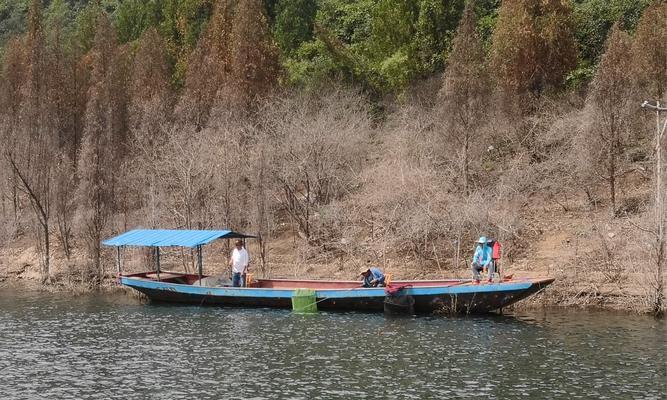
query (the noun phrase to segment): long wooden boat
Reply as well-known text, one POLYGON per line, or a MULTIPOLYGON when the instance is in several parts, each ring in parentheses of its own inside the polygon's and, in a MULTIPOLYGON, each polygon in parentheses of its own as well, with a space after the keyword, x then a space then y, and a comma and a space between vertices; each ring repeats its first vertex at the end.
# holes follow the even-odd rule
POLYGON ((201 286, 195 283, 200 279, 198 275, 173 272, 161 272, 159 279, 155 271, 120 276, 120 283, 143 293, 152 301, 161 302, 184 303, 200 305, 291 308, 293 295, 297 289, 314 289, 317 302, 317 308, 325 310, 341 310, 384 311, 387 300, 399 296, 408 296, 414 299, 414 313, 482 313, 504 308, 543 289, 553 282, 553 278, 536 279, 532 278, 518 278, 490 284, 473 284, 469 279, 396 281, 387 288, 362 288, 359 281, 295 280, 287 279, 261 279, 251 283, 249 287, 211 286, 201 286), (386 292, 396 290, 395 294, 391 295, 386 292))
POLYGON ((202 246, 218 239, 246 239, 252 236, 225 230, 152 230, 136 229, 104 241, 104 245, 115 247, 117 252, 117 271, 120 284, 135 289, 146 295, 151 301, 224 306, 291 308, 295 295, 308 288, 318 309, 332 310, 388 311, 393 312, 402 310, 412 313, 483 313, 504 308, 540 291, 553 282, 554 278, 515 278, 493 283, 475 284, 470 280, 462 279, 394 281, 386 288, 362 288, 359 281, 301 280, 283 279, 259 279, 244 287, 232 287, 218 280, 207 280, 202 267, 202 246), (160 247, 188 247, 196 250, 198 274, 160 271, 160 247), (127 274, 122 273, 122 250, 126 247, 149 247, 154 249, 155 271, 127 274))

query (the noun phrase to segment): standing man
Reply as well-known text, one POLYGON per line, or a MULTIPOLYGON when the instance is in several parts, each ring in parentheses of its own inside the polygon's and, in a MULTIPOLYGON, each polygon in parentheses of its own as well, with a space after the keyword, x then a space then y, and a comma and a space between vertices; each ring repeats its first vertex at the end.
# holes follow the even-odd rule
POLYGON ((245 287, 246 279, 246 275, 248 271, 249 263, 249 256, 247 251, 243 245, 243 241, 239 239, 235 243, 235 247, 232 252, 229 262, 229 266, 232 268, 232 287, 245 287))
POLYGON ((474 284, 480 284, 480 271, 488 268, 488 282, 491 283, 494 272, 494 265, 492 261, 493 249, 489 246, 488 246, 486 237, 482 236, 478 240, 476 249, 473 258, 471 267, 473 274, 474 284))

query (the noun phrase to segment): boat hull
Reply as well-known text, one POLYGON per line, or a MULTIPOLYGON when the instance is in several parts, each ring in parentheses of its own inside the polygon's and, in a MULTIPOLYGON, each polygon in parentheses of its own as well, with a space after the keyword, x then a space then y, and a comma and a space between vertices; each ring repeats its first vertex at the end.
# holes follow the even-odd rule
MULTIPOLYGON (((119 280, 122 284, 144 293, 152 302, 162 302, 214 306, 288 308, 292 307, 291 299, 295 289, 302 287, 309 288, 320 286, 322 288, 314 288, 319 310, 351 310, 376 312, 385 310, 385 300, 393 298, 385 292, 385 288, 362 288, 358 287, 336 288, 337 282, 342 286, 350 285, 349 281, 329 281, 265 280, 264 284, 275 287, 249 287, 245 288, 223 287, 208 287, 189 284, 158 281, 141 277, 124 276, 119 280)), ((524 279, 498 283, 474 285, 465 280, 435 281, 406 281, 396 282, 396 286, 404 287, 398 291, 397 296, 411 296, 414 300, 414 307, 410 309, 417 313, 484 313, 504 308, 541 290, 554 281, 551 277, 543 279, 524 279)))

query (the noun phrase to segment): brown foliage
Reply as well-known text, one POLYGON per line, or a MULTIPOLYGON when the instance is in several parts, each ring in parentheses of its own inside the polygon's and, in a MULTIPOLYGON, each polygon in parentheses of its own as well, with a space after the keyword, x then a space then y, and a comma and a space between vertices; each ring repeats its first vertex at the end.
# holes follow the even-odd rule
POLYGON ((228 85, 223 97, 229 97, 233 106, 237 106, 242 110, 252 106, 256 101, 269 93, 276 83, 280 68, 279 63, 278 49, 270 33, 266 14, 262 0, 242 0, 238 4, 235 11, 231 37, 230 77, 228 85))
POLYGON ((230 72, 230 54, 231 43, 230 38, 233 20, 233 13, 232 0, 220 0, 216 4, 212 17, 208 23, 206 31, 199 40, 197 46, 190 56, 189 67, 186 73, 184 92, 177 108, 178 113, 182 123, 194 125, 197 129, 201 129, 206 125, 211 108, 214 103, 219 90, 223 87, 230 72))
POLYGON ((157 118, 168 118, 172 95, 170 84, 171 73, 167 57, 167 53, 164 41, 155 28, 149 28, 140 39, 134 59, 129 87, 130 99, 129 111, 131 129, 136 130, 146 123, 144 119, 151 119, 150 124, 155 124, 157 118))
POLYGON ((317 244, 330 238, 323 234, 313 221, 321 217, 317 211, 341 199, 354 190, 354 182, 362 167, 364 154, 371 129, 371 121, 368 105, 358 93, 339 90, 324 96, 309 94, 273 98, 270 104, 262 111, 263 119, 262 123, 267 135, 265 139, 271 148, 271 175, 275 182, 281 209, 287 212, 308 242, 317 244))
POLYGON ((638 24, 635 35, 632 52, 634 63, 633 73, 636 85, 644 99, 659 99, 667 95, 667 2, 659 2, 654 3, 645 10, 638 24))
MULTIPOLYGON (((131 46, 118 46, 109 18, 100 14, 93 50, 83 56, 68 55, 58 43, 57 34, 45 42, 37 9, 32 11, 29 33, 7 43, 0 78, 0 135, 5 145, 0 170, 3 232, 31 232, 42 254, 48 254, 49 230, 55 232, 67 258, 76 263, 78 246, 85 247, 92 263, 93 278, 103 278, 105 260, 99 241, 111 233, 138 225, 171 228, 228 228, 261 234, 259 258, 268 269, 268 241, 291 238, 300 256, 349 263, 369 258, 408 277, 452 269, 451 274, 468 275, 467 260, 474 238, 481 234, 500 239, 509 258, 521 255, 533 238, 553 229, 541 223, 543 214, 555 202, 567 213, 576 210, 583 187, 592 205, 598 205, 599 182, 608 184, 614 210, 621 175, 632 170, 643 172, 646 164, 627 157, 628 151, 650 154, 638 128, 635 108, 642 99, 632 99, 628 53, 635 54, 638 80, 634 82, 647 96, 664 91, 662 3, 652 6, 642 20, 633 47, 627 35, 615 27, 584 105, 580 93, 555 93, 544 89, 559 87, 574 61, 569 5, 561 0, 505 0, 495 35, 490 61, 505 101, 535 100, 518 114, 498 113, 488 98, 492 87, 471 4, 464 13, 443 78, 421 81, 421 92, 373 106, 363 92, 336 87, 322 92, 273 92, 281 74, 261 0, 216 2, 215 13, 191 57, 183 92, 173 92, 164 41, 154 29, 148 30, 136 44, 134 57, 131 46)), ((626 268, 610 259, 623 248, 607 247, 607 268, 615 274, 626 268)), ((634 188, 645 189, 645 180, 636 179, 634 188)))
POLYGON ((546 89, 561 86, 567 73, 575 67, 577 59, 576 46, 573 34, 574 29, 570 3, 559 0, 504 0, 500 9, 497 23, 493 35, 490 62, 496 82, 507 102, 524 110, 528 107, 518 104, 526 94, 539 94, 546 89))
POLYGON ((132 189, 128 194, 130 203, 137 202, 131 208, 144 209, 146 218, 141 219, 149 226, 154 227, 158 226, 157 204, 158 198, 156 178, 161 145, 167 138, 167 133, 173 121, 172 114, 174 96, 170 84, 170 72, 165 44, 155 28, 151 28, 140 39, 132 67, 131 79, 128 89, 129 93, 128 116, 131 135, 130 143, 132 156, 127 176, 125 180, 132 189))
POLYGON ((588 132, 590 136, 589 145, 589 156, 595 159, 593 165, 601 168, 598 173, 608 184, 612 214, 616 213, 616 196, 618 177, 624 165, 623 155, 630 142, 629 130, 631 115, 632 100, 630 96, 632 92, 631 79, 629 73, 631 66, 631 61, 628 55, 631 51, 631 40, 628 34, 621 30, 617 23, 612 29, 607 40, 606 49, 592 83, 587 102, 589 121, 588 132))
POLYGON ((94 273, 101 278, 105 273, 100 259, 102 235, 120 199, 118 191, 118 176, 124 152, 127 125, 126 121, 125 74, 122 68, 123 62, 117 48, 116 37, 106 14, 99 14, 94 46, 91 50, 92 68, 85 117, 82 146, 77 165, 77 172, 80 179, 78 190, 80 229, 85 240, 94 273))
MULTIPOLYGON (((12 174, 15 202, 19 191, 27 199, 33 212, 35 222, 34 237, 40 255, 41 275, 44 282, 50 278, 50 223, 53 192, 53 173, 58 154, 56 124, 57 116, 48 88, 50 72, 49 56, 45 44, 41 21, 41 13, 39 1, 34 1, 29 9, 28 31, 25 37, 25 61, 22 65, 25 69, 20 88, 21 93, 17 119, 11 119, 7 121, 10 125, 11 146, 4 149, 3 155, 12 174)), ((21 68, 18 64, 13 68, 21 68)))
POLYGON ((462 180, 463 192, 468 194, 470 177, 469 169, 471 141, 480 136, 479 126, 484 125, 490 85, 481 38, 476 31, 476 20, 472 1, 466 7, 453 43, 453 47, 444 76, 443 86, 440 93, 445 121, 446 136, 457 142, 460 148, 458 156, 462 180))
MULTIPOLYGON (((4 131, 6 132, 17 128, 20 114, 20 107, 23 101, 23 88, 27 73, 26 65, 28 61, 24 44, 23 38, 14 38, 8 42, 4 50, 2 70, 2 90, 0 98, 2 103, 2 107, 0 113, 3 119, 4 131)), ((10 148, 14 136, 8 133, 8 137, 3 138, 10 148)))
POLYGON ((183 122, 201 129, 206 125, 214 108, 216 114, 233 108, 235 113, 242 113, 255 108, 262 97, 267 95, 276 84, 279 71, 279 61, 277 48, 271 36, 263 2, 259 0, 246 0, 237 2, 226 0, 221 0, 217 4, 208 28, 191 57, 190 66, 186 76, 185 89, 177 110, 183 122))

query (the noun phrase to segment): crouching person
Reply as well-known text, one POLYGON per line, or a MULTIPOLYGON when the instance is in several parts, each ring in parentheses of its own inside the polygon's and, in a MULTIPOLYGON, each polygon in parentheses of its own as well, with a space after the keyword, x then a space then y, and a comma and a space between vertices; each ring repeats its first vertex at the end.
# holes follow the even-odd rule
POLYGON ((486 237, 482 236, 478 240, 471 267, 473 275, 474 284, 480 284, 480 271, 488 270, 488 282, 491 283, 495 272, 494 264, 492 258, 493 254, 493 250, 491 246, 488 246, 486 237))
POLYGON ((373 267, 366 267, 360 270, 360 275, 363 276, 362 285, 364 287, 381 287, 385 286, 385 277, 379 268, 373 267))

